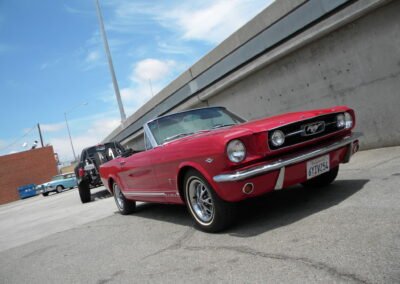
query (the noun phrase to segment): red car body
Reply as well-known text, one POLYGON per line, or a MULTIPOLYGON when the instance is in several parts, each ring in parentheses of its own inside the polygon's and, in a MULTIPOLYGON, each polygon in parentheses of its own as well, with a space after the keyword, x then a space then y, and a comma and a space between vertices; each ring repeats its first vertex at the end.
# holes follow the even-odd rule
MULTIPOLYGON (((131 200, 150 202, 165 203, 185 204, 183 179, 188 170, 193 169, 200 173, 211 186, 219 198, 227 202, 236 202, 307 181, 307 162, 322 156, 328 156, 330 170, 342 163, 348 162, 350 158, 358 149, 358 133, 351 133, 355 125, 355 116, 353 110, 345 106, 338 106, 332 108, 289 113, 210 130, 202 131, 167 142, 142 152, 137 153, 128 157, 120 157, 104 164, 100 168, 101 179, 110 192, 113 193, 112 183, 118 184, 125 198, 131 200), (351 114, 352 122, 350 127, 306 137, 294 132, 304 131, 304 125, 313 129, 315 123, 328 117, 334 117, 342 113, 351 114), (296 139, 292 138, 287 134, 286 139, 292 139, 287 146, 275 149, 270 145, 271 133, 277 129, 289 129, 296 126, 300 128, 289 135, 293 137, 298 135, 296 139), (238 138, 246 147, 246 156, 242 162, 232 162, 227 156, 227 143, 238 138)), ((324 123, 324 130, 329 128, 328 124, 336 121, 324 123)))

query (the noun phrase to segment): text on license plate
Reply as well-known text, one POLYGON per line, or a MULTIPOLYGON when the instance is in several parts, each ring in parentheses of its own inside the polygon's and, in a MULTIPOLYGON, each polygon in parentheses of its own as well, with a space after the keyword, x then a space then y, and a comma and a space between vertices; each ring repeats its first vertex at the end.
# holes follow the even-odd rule
POLYGON ((311 160, 307 162, 307 179, 310 179, 317 176, 329 171, 330 170, 329 155, 326 155, 321 157, 311 160))

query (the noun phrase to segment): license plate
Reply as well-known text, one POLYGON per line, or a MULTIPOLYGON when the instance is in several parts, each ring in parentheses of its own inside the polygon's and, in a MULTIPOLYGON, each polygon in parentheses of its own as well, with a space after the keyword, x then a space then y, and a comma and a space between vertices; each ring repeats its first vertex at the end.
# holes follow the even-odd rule
POLYGON ((330 170, 329 155, 325 155, 316 159, 308 161, 307 164, 307 179, 310 179, 320 175, 330 170))

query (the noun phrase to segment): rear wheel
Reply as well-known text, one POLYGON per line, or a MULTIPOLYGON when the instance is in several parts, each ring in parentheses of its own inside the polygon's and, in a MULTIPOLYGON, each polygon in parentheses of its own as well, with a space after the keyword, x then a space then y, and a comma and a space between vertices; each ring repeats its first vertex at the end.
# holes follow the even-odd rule
POLYGON ((227 202, 223 200, 217 195, 212 187, 200 173, 194 170, 189 170, 185 176, 184 183, 184 191, 185 201, 190 213, 195 221, 197 226, 202 230, 208 232, 217 232, 223 230, 233 223, 236 215, 236 204, 227 202))
POLYGON ((59 185, 56 187, 56 191, 57 193, 61 193, 63 189, 63 186, 59 185))
POLYGON ((78 187, 80 198, 82 203, 87 203, 91 201, 91 197, 90 190, 88 183, 84 182, 80 182, 82 183, 79 183, 78 187))
POLYGON ((339 166, 338 166, 321 175, 302 183, 303 186, 309 188, 314 188, 327 186, 333 182, 336 178, 338 174, 339 166))
POLYGON ((49 192, 45 192, 41 194, 44 196, 48 196, 49 192))
POLYGON ((115 183, 113 185, 113 191, 116 204, 119 210, 122 215, 127 215, 135 211, 136 207, 136 202, 131 200, 126 199, 121 190, 119 186, 115 183))

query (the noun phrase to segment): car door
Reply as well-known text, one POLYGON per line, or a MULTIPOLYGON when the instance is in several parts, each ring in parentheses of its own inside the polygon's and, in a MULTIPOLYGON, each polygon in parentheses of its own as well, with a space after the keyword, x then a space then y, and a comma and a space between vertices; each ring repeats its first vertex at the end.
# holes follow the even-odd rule
POLYGON ((65 187, 71 188, 69 187, 75 187, 77 185, 75 175, 73 174, 67 174, 65 177, 64 183, 67 185, 65 187))
POLYGON ((119 167, 120 165, 119 177, 122 184, 124 194, 133 199, 145 201, 159 201, 163 196, 157 186, 153 165, 153 161, 155 160, 153 148, 152 149, 134 154, 128 157, 122 157, 118 159, 119 167))
POLYGON ((154 169, 157 179, 158 186, 160 189, 168 194, 172 194, 177 192, 176 183, 176 179, 178 168, 178 161, 182 159, 182 155, 186 152, 176 147, 170 147, 170 145, 163 145, 153 150, 155 151, 154 155, 157 156, 157 160, 154 164, 154 169))

